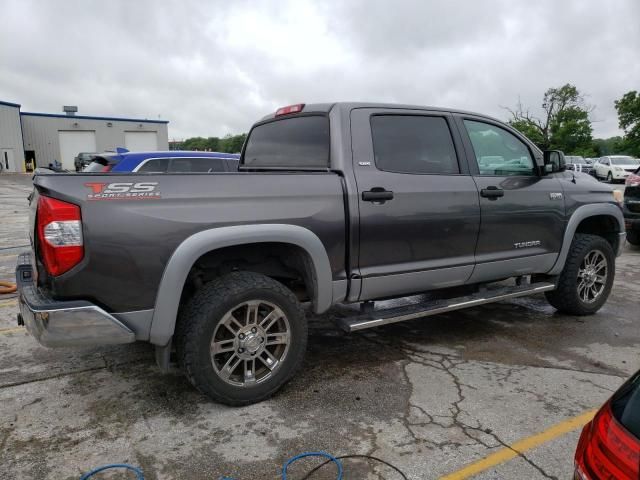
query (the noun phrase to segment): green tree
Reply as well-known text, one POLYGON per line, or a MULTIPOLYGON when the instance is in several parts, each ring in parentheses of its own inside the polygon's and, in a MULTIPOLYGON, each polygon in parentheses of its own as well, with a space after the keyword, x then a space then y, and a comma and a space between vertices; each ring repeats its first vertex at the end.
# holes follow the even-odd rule
POLYGON ((640 156, 640 94, 636 91, 630 91, 625 94, 618 100, 614 102, 618 115, 619 124, 620 128, 624 130, 625 134, 623 141, 624 149, 630 154, 636 156, 640 156))
POLYGON ((628 154, 625 147, 623 137, 619 136, 609 137, 611 138, 601 139, 594 139, 594 148, 598 157, 615 154, 628 154))
POLYGON ((186 139, 181 143, 181 148, 185 150, 213 151, 227 153, 240 153, 240 152, 248 134, 244 133, 236 135, 227 134, 224 138, 212 137, 205 138, 203 137, 194 137, 186 139))
POLYGON ((594 155, 591 123, 589 119, 590 107, 585 104, 584 97, 574 85, 566 84, 558 88, 550 88, 545 92, 542 103, 543 116, 539 117, 534 115, 520 101, 514 109, 508 109, 511 117, 507 122, 526 136, 543 150, 550 149, 559 149, 568 154, 573 154, 590 156, 594 155))

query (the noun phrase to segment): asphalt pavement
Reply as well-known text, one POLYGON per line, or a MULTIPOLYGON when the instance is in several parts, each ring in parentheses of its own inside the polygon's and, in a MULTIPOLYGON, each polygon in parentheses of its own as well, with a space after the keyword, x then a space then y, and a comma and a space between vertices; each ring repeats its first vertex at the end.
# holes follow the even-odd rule
MULTIPOLYGON (((239 409, 216 404, 194 390, 177 369, 163 376, 154 365, 152 348, 145 344, 73 349, 45 349, 16 324, 17 302, 15 295, 0 295, 0 477, 4 479, 78 479, 82 473, 105 463, 126 462, 142 467, 146 479, 216 479, 225 474, 238 480, 279 478, 283 461, 303 451, 322 450, 338 455, 367 453, 393 463, 411 479, 466 478, 460 470, 473 463, 480 466, 475 478, 486 479, 565 479, 573 476, 573 456, 579 432, 570 421, 600 406, 628 376, 640 367, 638 298, 640 290, 640 249, 627 246, 617 262, 617 277, 610 300, 598 314, 587 318, 559 315, 538 295, 349 334, 341 333, 332 322, 344 309, 336 309, 321 317, 309 315, 310 329, 309 349, 301 373, 271 400, 239 409), (492 466, 492 453, 512 451, 511 459, 492 466)), ((31 189, 28 175, 0 175, 0 280, 12 279, 17 255, 28 243, 27 195, 31 189)), ((400 479, 395 471, 369 460, 345 459, 345 479, 400 479)), ((319 461, 311 459, 293 465, 289 478, 299 479, 319 461)), ((312 479, 334 479, 335 471, 329 465, 313 475, 312 479)), ((133 478, 118 474, 107 478, 133 478)))

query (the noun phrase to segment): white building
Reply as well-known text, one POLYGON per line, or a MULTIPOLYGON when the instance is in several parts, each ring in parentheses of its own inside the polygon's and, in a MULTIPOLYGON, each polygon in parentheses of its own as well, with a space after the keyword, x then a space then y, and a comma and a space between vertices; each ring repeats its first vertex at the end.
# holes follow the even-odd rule
POLYGON ((97 152, 114 151, 118 146, 134 151, 168 150, 168 121, 79 115, 75 114, 76 108, 65 108, 66 114, 54 114, 21 112, 19 105, 0 101, 0 158, 4 157, 4 152, 8 152, 4 170, 21 172, 37 167, 46 167, 58 160, 62 165, 63 169, 74 171, 74 159, 80 152, 97 152))
POLYGON ((0 172, 9 171, 24 171, 24 156, 21 125, 20 118, 20 105, 18 104, 0 101, 0 172))

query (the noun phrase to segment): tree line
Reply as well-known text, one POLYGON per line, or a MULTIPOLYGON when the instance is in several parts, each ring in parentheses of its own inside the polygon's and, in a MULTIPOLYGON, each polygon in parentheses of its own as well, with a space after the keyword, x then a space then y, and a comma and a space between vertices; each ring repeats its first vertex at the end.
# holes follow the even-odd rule
MULTIPOLYGON (((592 122, 589 117, 594 108, 586 103, 584 96, 574 85, 567 84, 560 87, 550 88, 545 92, 542 101, 542 115, 534 115, 529 108, 520 102, 513 108, 507 108, 509 115, 508 123, 526 136, 543 150, 554 149, 561 150, 568 155, 577 155, 587 157, 597 157, 613 154, 624 154, 640 157, 640 93, 633 91, 628 92, 614 102, 618 117, 619 125, 625 135, 602 139, 593 138, 592 122)), ((211 151, 230 153, 239 153, 247 137, 246 133, 235 135, 228 135, 222 138, 216 137, 193 137, 180 142, 171 142, 170 148, 176 150, 188 150, 211 151)))
POLYGON ((235 135, 227 135, 223 138, 215 137, 192 137, 180 142, 170 142, 170 150, 177 150, 208 151, 227 153, 240 153, 247 135, 246 133, 235 135))
POLYGON ((640 94, 636 91, 630 91, 614 102, 618 117, 618 125, 624 132, 624 136, 617 136, 604 139, 594 139, 592 135, 592 124, 590 118, 593 107, 587 104, 583 95, 574 85, 566 84, 557 88, 549 88, 545 93, 542 100, 542 115, 533 115, 531 110, 520 102, 513 109, 507 108, 510 115, 508 123, 526 136, 543 150, 554 149, 561 150, 568 155, 577 155, 585 157, 597 157, 613 154, 624 154, 640 157, 640 94))

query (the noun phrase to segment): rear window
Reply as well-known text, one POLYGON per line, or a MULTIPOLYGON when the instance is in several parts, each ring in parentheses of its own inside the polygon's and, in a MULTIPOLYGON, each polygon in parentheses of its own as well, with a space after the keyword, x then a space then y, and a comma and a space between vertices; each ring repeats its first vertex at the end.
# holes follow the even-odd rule
POLYGON ((622 387, 612 400, 611 405, 614 416, 618 422, 637 438, 640 438, 640 371, 627 383, 622 387))
POLYGON ((169 158, 160 158, 158 159, 153 159, 146 161, 143 165, 139 166, 141 167, 136 171, 144 173, 162 173, 166 172, 169 164, 169 158))
POLYGON ((325 168, 329 166, 329 119, 324 116, 304 116, 278 120, 257 126, 251 131, 244 154, 243 165, 250 167, 260 167, 325 168))

